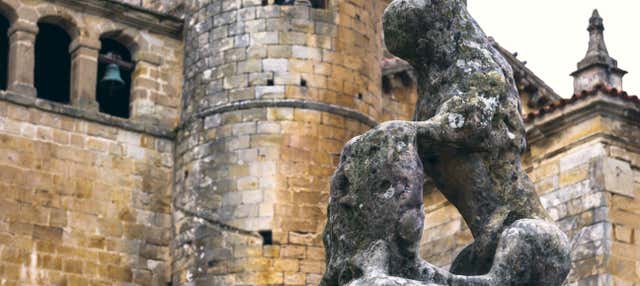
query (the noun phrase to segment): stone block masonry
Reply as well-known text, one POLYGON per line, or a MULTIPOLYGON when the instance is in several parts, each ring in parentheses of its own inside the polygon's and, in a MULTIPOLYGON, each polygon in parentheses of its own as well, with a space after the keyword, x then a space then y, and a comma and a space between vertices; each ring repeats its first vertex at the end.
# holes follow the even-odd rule
MULTIPOLYGON (((329 178, 346 141, 381 121, 412 118, 416 86, 405 86, 398 75, 391 79, 392 90, 381 96, 379 63, 382 56, 379 18, 388 1, 329 1, 326 9, 274 5, 274 1, 238 0, 187 1, 179 0, 3 0, 0 9, 10 21, 8 91, 0 91, 0 285, 164 285, 173 278, 174 285, 201 283, 207 285, 317 285, 324 270, 324 254, 319 234, 324 223, 329 178), (63 26, 73 37, 72 102, 68 105, 37 99, 33 81, 34 49, 38 21, 45 18, 63 26), (127 46, 137 67, 132 74, 131 119, 117 119, 97 111, 93 76, 100 39, 103 34, 127 46), (186 21, 165 14, 181 15, 187 11, 186 21), (184 212, 175 207, 190 201, 184 212)), ((568 122, 571 128, 543 129, 547 140, 540 141, 535 130, 529 131, 530 150, 525 163, 550 212, 576 238, 584 226, 579 266, 571 276, 571 284, 626 285, 638 280, 633 269, 636 262, 639 164, 636 140, 640 135, 633 123, 639 119, 585 121, 581 116, 553 120, 568 122), (606 250, 614 255, 588 255, 606 250)), ((438 265, 448 265, 457 251, 471 240, 471 235, 455 209, 443 202, 437 191, 425 193, 426 219, 423 256, 438 265)))
POLYGON ((171 140, 124 130, 74 118, 0 101, 0 195, 0 273, 3 285, 112 285, 118 283, 130 283, 134 285, 163 285, 170 277, 170 263, 169 248, 171 228, 170 197, 173 159, 172 154, 173 144, 171 140))
POLYGON ((336 165, 342 147, 346 141, 375 125, 381 113, 380 69, 378 64, 382 56, 380 16, 385 3, 361 1, 331 1, 327 10, 300 6, 283 6, 257 1, 228 1, 189 1, 186 6, 184 90, 182 120, 176 140, 174 202, 175 237, 172 247, 174 256, 173 285, 187 285, 191 282, 215 285, 317 285, 324 270, 324 257, 320 234, 326 214, 329 179, 336 165))
MULTIPOLYGON (((174 129, 178 122, 179 91, 181 87, 182 44, 175 36, 175 27, 181 25, 176 19, 154 14, 127 6, 127 13, 104 12, 105 1, 23 1, 7 0, 0 3, 0 12, 10 20, 11 35, 8 91, 0 91, 0 285, 164 285, 171 280, 170 248, 172 228, 171 197, 173 177, 174 129), (71 101, 68 105, 37 98, 33 74, 35 41, 40 21, 62 26, 71 38, 71 101), (117 118, 98 111, 96 96, 96 71, 102 35, 120 43, 130 51, 136 68, 133 72, 129 119, 117 118), (159 16, 164 22, 156 22, 159 16)), ((124 7, 110 2, 108 7, 115 10, 124 7)))

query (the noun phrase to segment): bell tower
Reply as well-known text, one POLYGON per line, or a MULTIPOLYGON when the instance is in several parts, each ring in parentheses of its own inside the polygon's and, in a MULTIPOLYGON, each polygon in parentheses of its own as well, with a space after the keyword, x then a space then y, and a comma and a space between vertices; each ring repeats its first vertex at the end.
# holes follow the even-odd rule
POLYGON ((381 80, 380 61, 382 57, 381 17, 386 1, 340 1, 334 0, 292 1, 270 0, 188 0, 185 6, 185 52, 182 115, 176 143, 173 209, 174 235, 172 246, 174 285, 205 285, 318 285, 325 263, 321 235, 325 220, 330 177, 335 168, 343 145, 350 139, 377 124, 381 108, 381 80))

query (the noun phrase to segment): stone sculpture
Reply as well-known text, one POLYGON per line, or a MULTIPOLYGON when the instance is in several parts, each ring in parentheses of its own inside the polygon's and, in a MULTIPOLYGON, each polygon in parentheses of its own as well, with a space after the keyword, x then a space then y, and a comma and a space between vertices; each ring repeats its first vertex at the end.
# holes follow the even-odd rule
POLYGON ((417 72, 419 97, 413 122, 397 121, 384 123, 347 143, 343 150, 340 162, 331 182, 331 193, 324 239, 327 256, 327 267, 321 286, 345 285, 523 285, 560 286, 570 270, 570 247, 567 238, 547 215, 526 173, 521 169, 520 156, 526 146, 524 125, 519 112, 519 99, 510 68, 468 13, 463 0, 394 0, 384 13, 385 40, 390 52, 408 61, 417 72), (431 177, 440 191, 459 210, 473 234, 474 243, 465 248, 454 261, 449 272, 434 266, 419 257, 418 250, 424 223, 422 192, 425 175, 431 177))

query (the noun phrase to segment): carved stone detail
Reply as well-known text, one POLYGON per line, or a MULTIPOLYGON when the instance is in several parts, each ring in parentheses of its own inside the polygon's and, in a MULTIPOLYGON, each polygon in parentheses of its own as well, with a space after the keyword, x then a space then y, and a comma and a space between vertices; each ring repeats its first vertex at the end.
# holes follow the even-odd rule
POLYGON ((520 104, 511 69, 468 13, 463 0, 394 0, 385 12, 384 21, 386 45, 392 53, 408 61, 416 70, 419 97, 413 122, 397 121, 385 123, 350 141, 344 148, 339 165, 332 179, 328 218, 324 239, 327 256, 327 269, 321 285, 530 285, 560 286, 570 270, 570 246, 566 236, 547 215, 527 175, 521 167, 520 157, 526 146, 524 125, 519 112, 520 104), (422 191, 425 176, 429 176, 444 195, 459 210, 476 240, 461 252, 448 272, 420 259, 418 250, 424 223, 422 191))

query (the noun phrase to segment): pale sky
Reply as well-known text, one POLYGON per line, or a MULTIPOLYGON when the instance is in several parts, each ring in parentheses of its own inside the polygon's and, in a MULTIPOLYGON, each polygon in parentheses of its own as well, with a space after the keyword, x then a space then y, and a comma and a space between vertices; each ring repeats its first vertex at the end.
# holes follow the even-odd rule
POLYGON ((572 78, 568 75, 576 69, 576 65, 585 55, 588 43, 588 20, 594 8, 598 9, 605 26, 605 39, 610 56, 616 59, 619 67, 629 72, 623 79, 623 87, 629 94, 640 95, 640 1, 636 0, 468 0, 470 12, 489 36, 493 36, 503 47, 512 52, 518 52, 518 59, 528 62, 527 66, 558 93, 563 97, 569 97, 573 94, 572 78))

